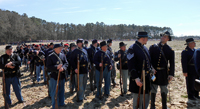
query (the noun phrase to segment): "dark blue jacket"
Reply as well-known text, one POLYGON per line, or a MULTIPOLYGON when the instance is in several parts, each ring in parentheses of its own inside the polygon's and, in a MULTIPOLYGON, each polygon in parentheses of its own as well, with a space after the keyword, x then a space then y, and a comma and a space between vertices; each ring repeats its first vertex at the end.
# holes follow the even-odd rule
POLYGON ((101 62, 101 57, 103 54, 103 67, 104 65, 103 70, 107 67, 109 71, 110 70, 111 60, 111 59, 107 53, 101 50, 100 50, 96 52, 94 56, 94 62, 96 70, 100 71, 101 67, 100 69, 99 65, 101 62))
POLYGON ((193 55, 194 56, 195 49, 193 50, 188 47, 188 46, 185 48, 186 49, 182 51, 181 58, 182 67, 183 73, 188 73, 190 75, 197 75, 195 68, 194 59, 193 55))
POLYGON ((33 54, 34 58, 33 56, 33 59, 31 59, 31 64, 34 60, 35 65, 37 66, 41 65, 42 67, 44 65, 42 59, 41 61, 41 57, 44 57, 45 59, 45 53, 44 52, 40 50, 38 55, 36 55, 37 50, 34 50, 32 54, 33 54))
POLYGON ((199 48, 195 50, 194 55, 194 62, 196 71, 199 77, 200 75, 200 60, 199 62, 200 58, 200 48, 199 48))
POLYGON ((175 56, 174 52, 170 46, 166 44, 163 45, 160 43, 156 44, 152 44, 154 45, 150 46, 149 50, 151 58, 151 61, 153 68, 158 72, 154 75, 156 76, 156 80, 152 83, 154 84, 161 85, 167 85, 168 83, 168 77, 169 75, 174 76, 175 66, 175 56), (163 52, 163 54, 162 54, 161 49, 163 52), (169 67, 168 65, 169 62, 169 67), (164 54, 164 57, 163 55, 164 54))
POLYGON ((88 55, 88 57, 90 61, 90 63, 92 66, 94 62, 93 57, 94 59, 94 55, 96 51, 95 47, 93 45, 89 45, 91 46, 87 49, 88 55))
POLYGON ((70 59, 70 63, 73 69, 73 70, 77 69, 77 57, 79 53, 80 66, 79 64, 80 68, 79 73, 82 74, 87 74, 88 70, 88 61, 89 63, 88 58, 87 51, 84 49, 80 50, 82 49, 77 48, 73 50, 70 57, 72 57, 70 59))
POLYGON ((67 69, 68 65, 68 62, 65 55, 63 53, 57 54, 54 52, 53 52, 48 56, 47 61, 47 63, 46 68, 47 66, 47 71, 51 72, 51 78, 54 78, 56 81, 58 77, 58 73, 59 69, 58 71, 57 67, 59 64, 63 64, 62 68, 63 67, 65 71, 62 72, 60 76, 60 78, 61 80, 65 78, 65 73, 67 69), (59 59, 60 57, 60 61, 59 59))
POLYGON ((14 53, 10 56, 6 54, 5 54, 0 57, 0 68, 3 69, 4 69, 5 75, 5 77, 12 77, 17 76, 18 71, 19 73, 19 68, 21 67, 19 67, 21 64, 21 60, 19 56, 16 54, 14 53), (5 67, 6 64, 10 62, 14 63, 13 64, 14 67, 15 65, 15 68, 13 69, 5 67))
POLYGON ((125 70, 129 69, 128 68, 128 63, 127 54, 127 50, 125 51, 119 50, 119 51, 115 53, 114 61, 119 61, 118 54, 122 54, 121 55, 122 69, 125 70))
MULTIPOLYGON (((143 66, 143 61, 145 61, 145 65, 144 68, 146 72, 149 71, 150 71, 151 65, 150 60, 150 56, 146 47, 139 42, 137 41, 136 40, 135 44, 131 45, 128 50, 127 55, 128 63, 128 67, 131 77, 130 76, 130 81, 129 90, 134 93, 138 93, 139 91, 139 85, 138 87, 135 81, 136 78, 141 78, 141 74, 143 66), (145 54, 146 52, 146 56, 145 54)), ((146 75, 145 81, 146 85, 146 94, 149 93, 151 88, 150 87, 150 75, 149 73, 147 74, 146 75)), ((142 91, 141 93, 143 93, 142 91)))

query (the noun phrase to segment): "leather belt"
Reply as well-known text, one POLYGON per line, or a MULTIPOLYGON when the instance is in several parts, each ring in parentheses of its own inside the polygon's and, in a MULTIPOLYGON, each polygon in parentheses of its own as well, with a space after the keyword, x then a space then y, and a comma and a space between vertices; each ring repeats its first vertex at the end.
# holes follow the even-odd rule
POLYGON ((128 61, 125 61, 126 64, 128 61))
POLYGON ((166 68, 162 67, 157 67, 157 70, 164 70, 166 68))
POLYGON ((188 64, 191 66, 196 66, 193 64, 188 64))
POLYGON ((84 63, 83 65, 79 65, 82 67, 86 67, 86 65, 84 63))
POLYGON ((9 74, 14 73, 17 71, 9 71, 6 73, 11 73, 9 74))

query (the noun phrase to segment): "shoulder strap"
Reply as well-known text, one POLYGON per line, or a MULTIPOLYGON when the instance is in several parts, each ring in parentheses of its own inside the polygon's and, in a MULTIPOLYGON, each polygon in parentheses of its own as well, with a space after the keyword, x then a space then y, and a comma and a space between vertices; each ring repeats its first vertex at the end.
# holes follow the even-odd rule
POLYGON ((57 56, 53 51, 53 54, 57 57, 60 62, 60 64, 64 64, 63 63, 59 56, 57 56))
POLYGON ((165 59, 166 64, 167 64, 167 60, 164 53, 160 48, 158 45, 159 44, 155 44, 161 52, 161 54, 162 54, 164 59, 165 59))

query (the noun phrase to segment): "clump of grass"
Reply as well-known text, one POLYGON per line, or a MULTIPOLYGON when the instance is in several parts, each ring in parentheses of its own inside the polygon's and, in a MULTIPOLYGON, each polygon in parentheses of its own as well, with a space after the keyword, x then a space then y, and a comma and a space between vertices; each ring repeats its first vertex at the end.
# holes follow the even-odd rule
POLYGON ((188 95, 181 95, 182 98, 188 98, 188 95))

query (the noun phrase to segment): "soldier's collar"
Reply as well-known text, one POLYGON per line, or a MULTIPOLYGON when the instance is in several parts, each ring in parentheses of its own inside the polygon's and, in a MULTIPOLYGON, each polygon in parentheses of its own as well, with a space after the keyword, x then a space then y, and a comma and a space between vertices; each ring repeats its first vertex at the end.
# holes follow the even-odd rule
POLYGON ((137 40, 136 39, 136 44, 137 44, 142 47, 145 46, 141 44, 143 43, 141 43, 137 40))

